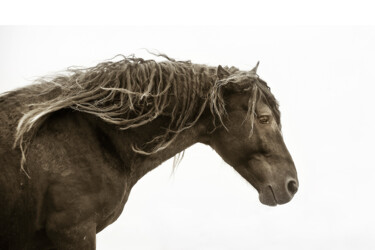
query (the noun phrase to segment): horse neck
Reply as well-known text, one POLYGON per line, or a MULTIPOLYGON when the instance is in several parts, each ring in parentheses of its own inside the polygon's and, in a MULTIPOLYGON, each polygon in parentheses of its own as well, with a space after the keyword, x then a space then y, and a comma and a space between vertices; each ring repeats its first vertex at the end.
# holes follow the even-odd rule
MULTIPOLYGON (((165 118, 161 117, 143 126, 129 130, 121 131, 105 123, 100 123, 101 130, 111 142, 112 145, 115 149, 121 159, 129 179, 130 185, 132 186, 147 173, 155 168, 165 161, 171 158, 197 142, 207 143, 208 139, 207 130, 209 123, 210 116, 203 114, 202 116, 195 125, 179 133, 175 140, 166 148, 150 155, 146 155, 137 153, 132 149, 132 145, 143 145, 153 139, 161 131, 161 127, 167 122, 165 118)), ((95 123, 99 121, 94 118, 95 123)))

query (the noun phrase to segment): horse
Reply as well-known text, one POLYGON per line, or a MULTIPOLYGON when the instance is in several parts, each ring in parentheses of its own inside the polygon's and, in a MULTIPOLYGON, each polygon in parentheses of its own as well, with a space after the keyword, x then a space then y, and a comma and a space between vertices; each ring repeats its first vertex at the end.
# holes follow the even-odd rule
POLYGON ((147 60, 133 56, 119 56, 92 67, 70 67, 66 72, 38 79, 31 85, 5 93, 0 96, 0 205, 0 249, 96 249, 96 234, 112 223, 120 216, 132 188, 139 179, 168 159, 179 154, 195 143, 202 143, 210 146, 231 166, 258 191, 260 203, 271 206, 289 202, 297 191, 299 185, 293 160, 283 140, 281 129, 279 105, 267 84, 256 73, 258 65, 250 71, 242 71, 235 67, 211 66, 173 59, 161 53, 162 61, 147 60))

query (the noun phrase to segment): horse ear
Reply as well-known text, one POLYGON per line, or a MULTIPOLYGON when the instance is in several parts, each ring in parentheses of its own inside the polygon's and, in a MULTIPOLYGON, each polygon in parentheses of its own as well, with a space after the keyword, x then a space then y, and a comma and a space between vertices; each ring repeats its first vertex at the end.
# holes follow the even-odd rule
POLYGON ((220 65, 219 65, 217 69, 217 75, 219 79, 222 79, 230 75, 230 73, 226 70, 220 65))
POLYGON ((256 65, 250 72, 251 74, 252 72, 255 76, 258 66, 259 66, 259 60, 256 65))

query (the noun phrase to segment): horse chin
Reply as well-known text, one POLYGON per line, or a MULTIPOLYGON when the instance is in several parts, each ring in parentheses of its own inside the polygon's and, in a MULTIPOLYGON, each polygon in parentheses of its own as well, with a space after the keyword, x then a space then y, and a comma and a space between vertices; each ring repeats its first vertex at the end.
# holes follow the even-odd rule
POLYGON ((269 186, 267 186, 267 187, 260 191, 259 194, 259 199, 262 204, 270 206, 276 206, 278 203, 274 193, 271 187, 269 186))
POLYGON ((281 205, 289 202, 293 197, 294 196, 283 192, 280 192, 280 190, 274 188, 270 185, 268 185, 259 190, 259 199, 261 203, 265 205, 272 206, 281 205))

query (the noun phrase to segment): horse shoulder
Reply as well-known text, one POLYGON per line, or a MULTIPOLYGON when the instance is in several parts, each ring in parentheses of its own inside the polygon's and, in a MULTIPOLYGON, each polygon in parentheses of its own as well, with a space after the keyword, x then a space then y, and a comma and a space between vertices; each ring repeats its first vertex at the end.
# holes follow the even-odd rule
POLYGON ((0 202, 1 206, 0 213, 0 249, 17 248, 22 248, 30 238, 30 234, 33 230, 33 222, 31 218, 35 217, 35 207, 30 195, 31 190, 27 188, 27 178, 20 170, 21 151, 17 148, 13 149, 14 137, 18 121, 22 117, 22 112, 26 109, 21 99, 17 98, 16 93, 10 93, 0 97, 0 176, 0 202))
POLYGON ((117 219, 122 210, 130 191, 127 187, 127 174, 120 165, 123 164, 113 151, 109 153, 103 145, 103 135, 99 135, 96 126, 92 124, 86 116, 70 110, 64 110, 51 115, 40 128, 29 147, 27 157, 27 167, 30 172, 31 178, 30 182, 34 182, 34 189, 44 196, 36 198, 44 205, 41 213, 45 219, 41 221, 43 226, 54 235, 61 230, 68 230, 72 235, 76 234, 80 227, 87 229, 88 225, 95 228, 94 232, 98 232, 117 219))

